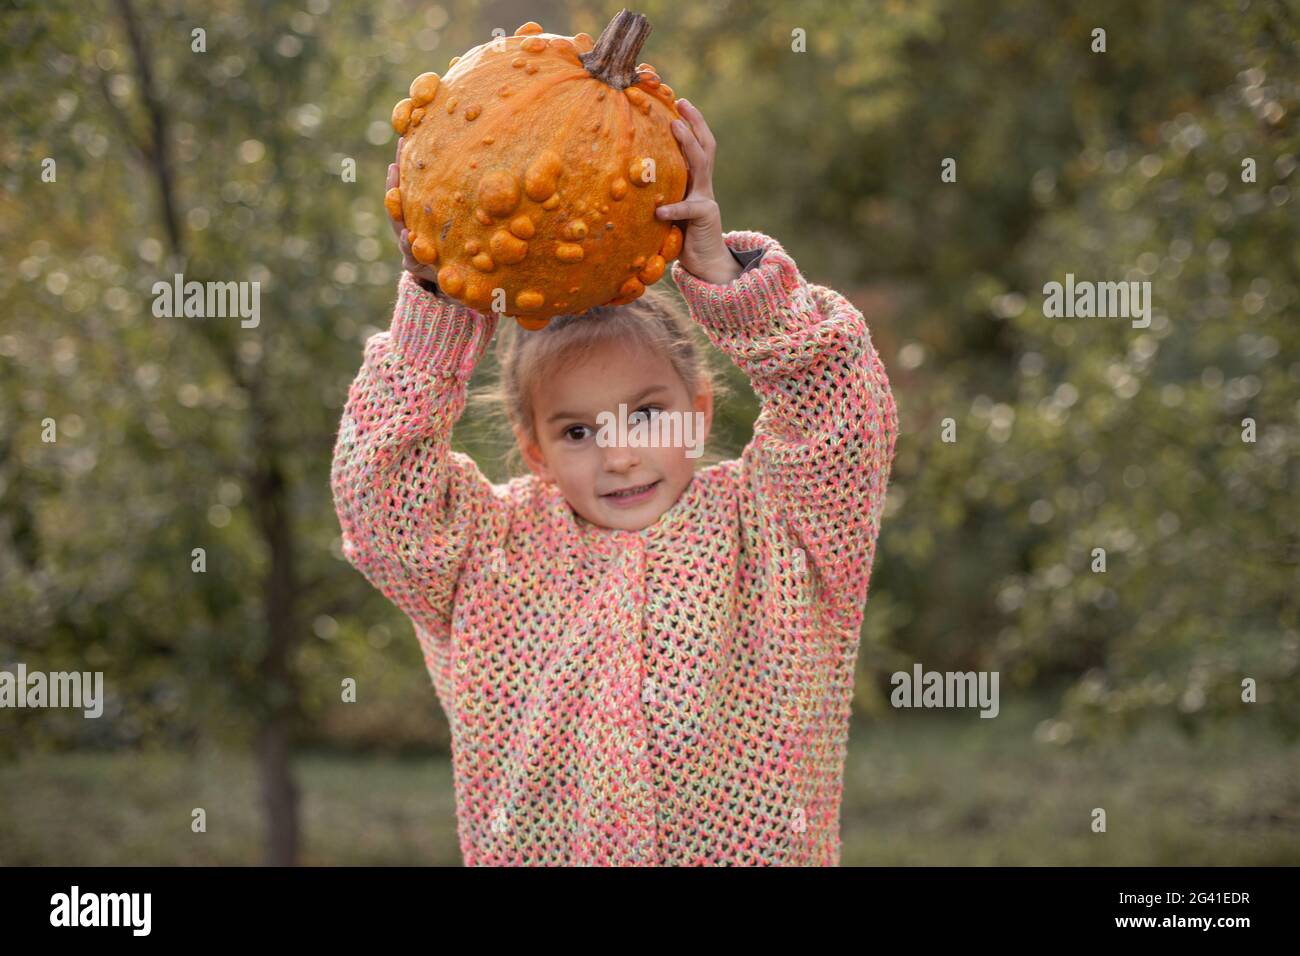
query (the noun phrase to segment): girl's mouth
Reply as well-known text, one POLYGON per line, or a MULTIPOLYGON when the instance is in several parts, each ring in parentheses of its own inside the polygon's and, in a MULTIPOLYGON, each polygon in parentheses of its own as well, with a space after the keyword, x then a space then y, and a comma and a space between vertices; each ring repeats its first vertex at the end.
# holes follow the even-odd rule
POLYGON ((653 482, 617 492, 605 494, 599 496, 604 500, 614 505, 622 507, 640 503, 646 500, 654 494, 655 490, 662 479, 653 482))

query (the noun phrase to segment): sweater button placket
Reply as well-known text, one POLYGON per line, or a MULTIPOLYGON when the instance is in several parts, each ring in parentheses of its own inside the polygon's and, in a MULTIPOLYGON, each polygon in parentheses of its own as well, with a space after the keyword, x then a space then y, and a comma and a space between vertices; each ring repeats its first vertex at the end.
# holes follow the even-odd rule
MULTIPOLYGON (((639 717, 635 723, 634 741, 629 744, 628 751, 634 783, 637 820, 629 831, 630 846, 627 859, 633 865, 653 864, 656 838, 654 792, 648 759, 649 743, 649 729, 645 714, 647 696, 653 701, 656 691, 653 680, 644 676, 632 687, 639 717)), ((623 573, 617 581, 622 590, 619 602, 629 640, 636 644, 636 652, 640 657, 641 623, 638 612, 640 606, 638 589, 643 583, 643 567, 644 539, 636 533, 627 533, 619 541, 623 573)))
POLYGON ((635 590, 640 578, 640 563, 637 558, 639 550, 640 540, 632 532, 622 536, 618 543, 618 550, 612 557, 614 561, 623 572, 618 583, 620 590, 619 606, 626 617, 625 625, 630 637, 639 637, 639 628, 633 627, 635 623, 632 619, 637 607, 635 590))

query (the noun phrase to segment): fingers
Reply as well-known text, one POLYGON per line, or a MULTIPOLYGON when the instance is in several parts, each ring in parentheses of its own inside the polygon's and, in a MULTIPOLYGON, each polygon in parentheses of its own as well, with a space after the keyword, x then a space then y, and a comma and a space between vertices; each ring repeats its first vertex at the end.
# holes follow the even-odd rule
POLYGON ((414 258, 410 245, 409 230, 401 228, 398 237, 399 247, 403 255, 403 269, 419 277, 432 281, 436 281, 436 270, 420 262, 414 258))
POLYGON ((673 133, 680 143, 694 174, 707 168, 708 158, 702 145, 690 126, 683 120, 674 120, 670 127, 673 133))
POLYGON ((665 221, 680 221, 687 220, 691 221, 710 220, 716 217, 720 220, 720 209, 717 202, 709 197, 698 197, 688 198, 676 203, 665 204, 656 208, 655 213, 656 218, 665 221))
POLYGON ((688 174, 686 190, 687 195, 692 193, 696 182, 701 178, 696 171, 703 168, 706 162, 702 149, 698 141, 682 120, 674 120, 670 126, 674 135, 680 143, 688 165, 688 174))
MULTIPOLYGON (((401 221, 388 217, 403 257, 402 268, 421 278, 436 281, 436 273, 429 267, 415 259, 411 248, 408 230, 401 221)), ((385 190, 400 186, 400 168, 401 152, 405 137, 399 137, 397 143, 395 161, 389 165, 385 190)))
POLYGON ((676 101, 679 113, 686 117, 695 136, 711 159, 716 151, 716 142, 701 112, 685 98, 676 101))
POLYGON ((716 145, 699 112, 687 100, 678 100, 678 107, 683 119, 673 121, 671 128, 679 142, 687 159, 689 168, 688 195, 695 192, 708 196, 712 196, 712 170, 716 145))
MULTIPOLYGON (((398 181, 399 173, 397 163, 389 165, 385 190, 392 189, 398 185, 398 181)), ((404 232, 401 221, 393 218, 385 211, 385 218, 387 218, 395 235, 400 239, 404 232)))

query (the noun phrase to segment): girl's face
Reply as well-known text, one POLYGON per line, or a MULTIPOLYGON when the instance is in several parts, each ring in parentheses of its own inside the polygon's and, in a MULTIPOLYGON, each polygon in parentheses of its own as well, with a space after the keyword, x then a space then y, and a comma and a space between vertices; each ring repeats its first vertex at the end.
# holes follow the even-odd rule
POLYGON ((692 397, 671 364, 655 354, 636 350, 622 343, 606 343, 581 363, 533 389, 535 444, 516 426, 515 434, 525 459, 538 477, 556 484, 573 509, 590 522, 609 529, 640 530, 651 525, 676 502, 690 482, 711 423, 713 395, 706 389, 692 397), (661 447, 636 447, 619 435, 620 402, 626 406, 624 433, 630 433, 640 423, 661 447), (664 427, 663 413, 680 415, 681 429, 664 427), (646 493, 617 498, 611 493, 651 485, 646 493))

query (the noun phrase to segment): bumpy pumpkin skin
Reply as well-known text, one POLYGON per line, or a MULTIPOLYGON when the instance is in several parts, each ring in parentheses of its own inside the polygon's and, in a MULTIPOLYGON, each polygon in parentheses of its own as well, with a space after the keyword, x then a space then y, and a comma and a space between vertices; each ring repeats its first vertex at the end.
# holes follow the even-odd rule
POLYGON ((618 90, 590 73, 578 57, 595 46, 590 35, 564 36, 545 33, 536 23, 526 23, 511 37, 498 37, 452 60, 445 77, 426 72, 412 82, 411 97, 394 108, 393 127, 406 137, 401 156, 400 195, 387 197, 390 216, 397 207, 410 234, 414 257, 435 269, 441 290, 472 308, 515 317, 526 328, 541 328, 554 315, 583 312, 592 306, 630 302, 663 276, 667 263, 679 254, 683 237, 679 227, 653 217, 656 206, 680 201, 685 194, 688 166, 669 124, 679 117, 672 92, 645 62, 636 67, 636 83, 618 90))

